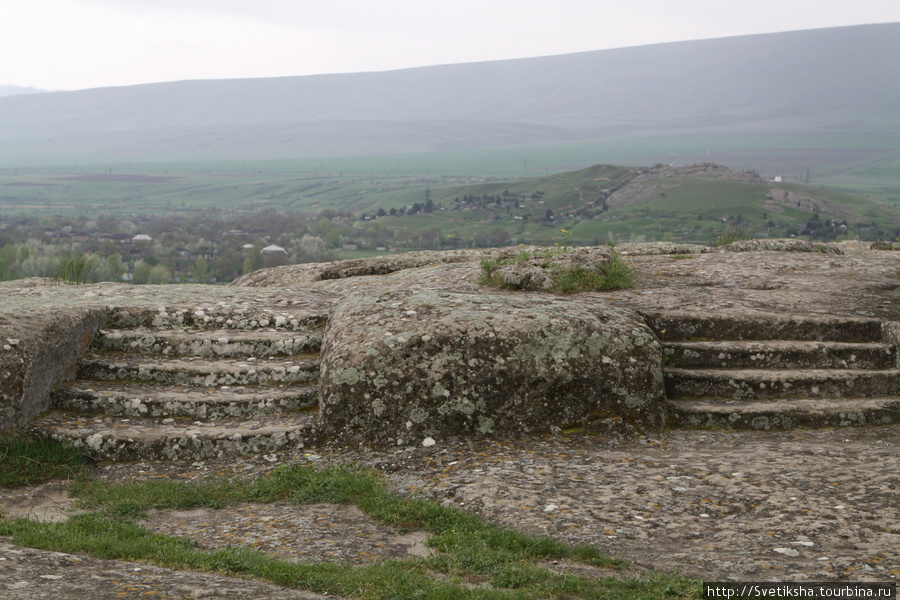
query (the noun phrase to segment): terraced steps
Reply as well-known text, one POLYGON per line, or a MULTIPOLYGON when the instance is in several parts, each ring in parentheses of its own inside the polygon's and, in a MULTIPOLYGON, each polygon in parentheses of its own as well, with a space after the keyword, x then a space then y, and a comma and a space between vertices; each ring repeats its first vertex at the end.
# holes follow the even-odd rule
POLYGON ((740 400, 758 399, 871 397, 897 395, 900 391, 900 369, 879 370, 825 369, 691 369, 669 368, 665 370, 667 394, 669 398, 706 397, 740 400))
POLYGON ((169 384, 202 386, 265 385, 272 383, 306 383, 318 381, 319 359, 308 355, 290 360, 253 360, 186 358, 171 359, 162 357, 119 357, 107 358, 94 355, 83 359, 78 370, 78 378, 83 379, 106 381, 129 380, 169 384))
POLYGON ((287 334, 277 331, 196 330, 189 332, 141 328, 132 330, 102 331, 94 342, 96 348, 108 351, 121 351, 145 355, 219 357, 235 356, 265 358, 276 356, 292 356, 298 354, 318 353, 323 338, 321 332, 315 332, 305 335, 287 334))
POLYGON ((214 420, 315 410, 318 404, 318 385, 248 386, 194 387, 161 385, 150 388, 143 384, 79 380, 58 386, 54 393, 54 406, 58 409, 88 414, 104 414, 112 416, 147 417, 180 417, 196 419, 214 420))
POLYGON ((97 459, 113 461, 156 460, 204 460, 226 456, 274 453, 303 447, 315 434, 317 413, 299 413, 292 415, 273 415, 231 420, 203 421, 169 418, 123 418, 106 415, 92 416, 63 411, 52 411, 42 418, 39 427, 45 431, 52 431, 55 437, 68 439, 83 446, 97 459))
POLYGON ((793 315, 787 316, 770 314, 740 315, 693 313, 681 311, 672 311, 664 313, 644 315, 648 323, 665 341, 704 340, 736 341, 757 340, 827 341, 855 343, 860 342, 882 342, 883 322, 876 319, 860 318, 810 317, 793 315))
POLYGON ((762 430, 777 429, 784 430, 799 427, 840 427, 900 423, 900 397, 888 398, 846 398, 838 400, 832 398, 755 401, 724 401, 678 400, 673 402, 682 425, 697 426, 721 426, 736 429, 747 429, 762 430))
MULTIPOLYGON (((96 459, 113 461, 169 459, 197 460, 253 453, 271 453, 300 448, 315 439, 318 414, 319 353, 322 337, 321 328, 303 330, 299 322, 280 329, 263 326, 256 320, 241 330, 222 329, 222 322, 197 323, 196 312, 180 311, 181 321, 149 326, 149 318, 124 319, 132 328, 110 328, 102 331, 94 340, 90 352, 79 361, 77 379, 57 386, 52 397, 52 410, 32 425, 34 435, 66 439, 86 448, 96 459), (196 317, 190 328, 181 327, 185 313, 196 317)), ((317 327, 323 320, 310 318, 306 321, 317 327)))
POLYGON ((648 316, 648 321, 663 340, 664 372, 666 391, 677 423, 683 425, 762 429, 900 423, 900 363, 896 345, 892 340, 891 327, 877 320, 797 317, 782 317, 777 315, 737 316, 717 316, 672 313, 648 316))
POLYGON ((766 341, 697 341, 665 342, 666 354, 669 364, 676 364, 683 368, 708 367, 728 368, 807 369, 821 368, 828 369, 889 369, 897 365, 897 351, 892 345, 878 342, 862 343, 770 340, 766 341))

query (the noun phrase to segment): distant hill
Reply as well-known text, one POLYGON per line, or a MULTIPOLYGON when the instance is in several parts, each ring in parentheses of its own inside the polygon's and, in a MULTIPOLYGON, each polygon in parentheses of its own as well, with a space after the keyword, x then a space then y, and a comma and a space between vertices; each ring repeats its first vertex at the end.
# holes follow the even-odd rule
POLYGON ((0 85, 0 97, 4 97, 9 96, 25 94, 43 93, 47 91, 35 88, 15 86, 11 85, 0 85))
POLYGON ((900 23, 825 29, 664 44, 536 58, 439 66, 386 72, 236 80, 190 81, 0 98, 0 167, 67 161, 86 163, 102 161, 262 159, 449 151, 694 136, 727 136, 733 150, 766 149, 771 143, 759 136, 795 136, 798 147, 899 148, 900 116, 900 23))
MULTIPOLYGON (((438 225, 463 237, 495 227, 503 228, 513 241, 521 239, 531 243, 550 243, 562 239, 561 227, 576 241, 587 242, 672 239, 681 241, 708 242, 724 231, 738 229, 742 235, 755 238, 798 236, 820 241, 832 241, 838 238, 891 239, 900 234, 900 221, 895 210, 861 197, 799 184, 769 181, 752 171, 736 171, 710 162, 681 167, 657 166, 640 168, 603 165, 526 180, 433 188, 429 196, 441 207, 437 217, 407 216, 380 222, 382 226, 407 227, 413 231, 438 225)), ((397 194, 369 195, 370 209, 388 209, 397 194)), ((411 190, 404 202, 422 201, 411 190)))

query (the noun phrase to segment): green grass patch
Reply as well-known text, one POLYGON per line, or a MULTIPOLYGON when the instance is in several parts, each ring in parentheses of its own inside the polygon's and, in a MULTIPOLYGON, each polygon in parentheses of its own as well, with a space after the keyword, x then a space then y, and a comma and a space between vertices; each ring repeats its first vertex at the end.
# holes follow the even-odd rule
POLYGON ((353 465, 342 465, 319 470, 311 466, 286 465, 256 480, 219 478, 195 482, 151 481, 116 484, 91 480, 71 486, 82 507, 94 512, 74 516, 64 523, 45 523, 24 519, 0 519, 0 535, 9 536, 19 545, 69 553, 85 553, 102 558, 147 562, 169 568, 194 570, 261 579, 282 586, 363 599, 504 599, 583 598, 587 599, 700 598, 700 583, 673 574, 650 573, 643 577, 585 577, 559 573, 545 567, 546 561, 562 560, 611 568, 626 566, 623 560, 606 557, 590 546, 566 544, 550 538, 532 536, 490 524, 460 510, 391 493, 379 471, 353 465), (379 522, 407 529, 425 530, 431 534, 428 544, 435 552, 429 557, 387 561, 361 566, 327 563, 295 563, 274 559, 253 549, 231 548, 215 551, 200 550, 192 540, 157 534, 140 527, 136 519, 150 509, 218 508, 245 501, 355 504, 379 522))
POLYGON ((20 437, 0 437, 0 487, 13 488, 40 483, 53 479, 76 477, 84 473, 89 464, 81 450, 56 440, 46 439, 33 440, 20 437))

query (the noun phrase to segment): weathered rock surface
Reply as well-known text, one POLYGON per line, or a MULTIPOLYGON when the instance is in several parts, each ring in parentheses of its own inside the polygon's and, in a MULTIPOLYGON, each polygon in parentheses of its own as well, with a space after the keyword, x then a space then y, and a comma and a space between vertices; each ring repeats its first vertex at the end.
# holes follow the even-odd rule
POLYGON ((716 252, 715 248, 695 244, 691 244, 660 241, 662 242, 624 243, 616 245, 616 251, 624 255, 681 255, 706 254, 716 252))
POLYGON ((263 287, 276 286, 293 286, 312 282, 365 276, 380 275, 437 264, 448 264, 477 261, 503 253, 505 249, 470 250, 464 249, 438 252, 429 251, 413 252, 362 259, 353 259, 322 263, 291 265, 259 270, 239 278, 229 285, 236 286, 263 287))
POLYGON ((0 543, 0 597, 16 600, 79 600, 85 598, 96 600, 118 600, 124 598, 153 598, 161 600, 211 599, 216 600, 248 600, 258 598, 270 600, 320 600, 339 597, 283 588, 275 585, 212 574, 179 571, 142 564, 96 559, 90 557, 18 547, 7 543, 0 543))
POLYGON ((348 441, 401 444, 412 440, 471 434, 519 434, 583 425, 593 419, 616 416, 643 427, 658 427, 665 423, 660 347, 655 335, 635 314, 590 302, 544 295, 478 294, 421 291, 393 292, 378 296, 362 293, 352 294, 337 304, 330 318, 323 342, 320 412, 325 435, 348 441))
POLYGON ((87 347, 105 319, 105 311, 85 309, 65 311, 19 319, 0 314, 0 332, 5 333, 0 341, 0 432, 19 429, 49 407, 50 392, 58 382, 74 375, 78 358, 87 347))
POLYGON ((813 243, 809 241, 797 239, 750 239, 748 240, 740 240, 726 244, 721 248, 727 252, 769 251, 788 252, 817 252, 825 254, 844 254, 838 245, 832 244, 813 243))
POLYGON ((497 276, 501 278, 505 286, 511 289, 527 291, 543 291, 551 289, 555 283, 545 268, 530 261, 521 261, 517 263, 501 266, 492 272, 492 276, 497 276))
POLYGON ((269 331, 239 332, 228 330, 211 330, 202 334, 190 335, 180 332, 141 330, 102 331, 94 343, 96 347, 107 350, 115 350, 169 356, 198 356, 211 357, 250 356, 260 358, 275 356, 290 356, 298 354, 316 352, 321 344, 321 333, 317 332, 286 338, 282 333, 269 331))

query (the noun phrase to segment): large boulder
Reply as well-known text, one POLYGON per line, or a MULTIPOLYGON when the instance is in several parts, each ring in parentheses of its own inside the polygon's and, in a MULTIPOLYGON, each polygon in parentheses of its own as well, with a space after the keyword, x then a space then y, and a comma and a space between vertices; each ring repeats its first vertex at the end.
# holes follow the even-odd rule
POLYGON ((583 425, 593 420, 614 417, 639 427, 663 426, 666 416, 660 344, 650 329, 633 313, 607 307, 594 297, 571 298, 505 292, 459 293, 432 291, 395 291, 379 295, 355 292, 339 302, 330 316, 322 351, 320 415, 323 433, 331 439, 376 445, 417 443, 425 439, 461 435, 520 434, 583 425))

